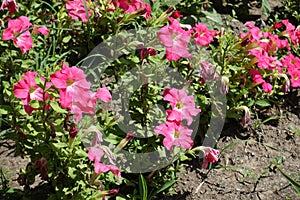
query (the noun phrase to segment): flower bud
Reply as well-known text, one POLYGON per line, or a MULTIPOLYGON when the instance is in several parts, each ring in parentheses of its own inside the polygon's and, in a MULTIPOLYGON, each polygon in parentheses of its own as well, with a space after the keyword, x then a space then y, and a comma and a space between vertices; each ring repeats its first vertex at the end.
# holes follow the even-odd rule
POLYGON ((78 132, 78 130, 75 125, 72 125, 71 129, 69 130, 69 134, 70 138, 75 138, 77 136, 78 132))
POLYGON ((241 122, 240 122, 243 127, 244 127, 250 122, 251 118, 251 116, 249 108, 246 106, 241 106, 236 109, 240 110, 244 110, 244 115, 241 119, 241 122))
POLYGON ((229 81, 228 77, 224 76, 222 76, 221 79, 221 85, 220 92, 222 95, 226 95, 228 93, 229 87, 229 81))

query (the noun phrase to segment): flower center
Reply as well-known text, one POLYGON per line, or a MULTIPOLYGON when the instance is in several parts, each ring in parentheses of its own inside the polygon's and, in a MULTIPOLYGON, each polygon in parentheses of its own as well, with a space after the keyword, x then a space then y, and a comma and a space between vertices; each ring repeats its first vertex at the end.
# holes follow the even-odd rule
POLYGON ((72 79, 68 79, 66 82, 68 87, 69 86, 72 85, 74 82, 72 79))
POLYGON ((35 87, 30 87, 29 92, 30 94, 34 92, 36 89, 35 87))
POLYGON ((181 109, 183 106, 181 102, 176 102, 176 107, 177 109, 181 109))
POLYGON ((179 138, 180 134, 180 132, 176 131, 174 133, 174 138, 179 138))

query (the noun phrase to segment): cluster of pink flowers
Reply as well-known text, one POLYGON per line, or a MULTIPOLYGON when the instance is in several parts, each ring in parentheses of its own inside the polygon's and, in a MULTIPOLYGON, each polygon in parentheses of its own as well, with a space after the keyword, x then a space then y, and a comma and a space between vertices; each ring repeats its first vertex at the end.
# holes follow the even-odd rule
POLYGON ((188 96, 185 89, 180 89, 172 88, 170 89, 166 89, 163 96, 165 101, 169 101, 172 109, 166 111, 167 115, 167 119, 166 123, 158 126, 154 129, 155 132, 164 136, 163 144, 168 150, 172 150, 173 146, 181 146, 186 149, 193 147, 193 141, 191 137, 193 131, 187 127, 183 125, 183 120, 186 120, 188 125, 191 125, 194 116, 195 116, 202 110, 195 108, 194 97, 192 96, 188 96))
POLYGON ((171 17, 169 19, 171 23, 161 28, 157 33, 158 37, 161 42, 166 48, 166 56, 169 61, 176 60, 183 58, 191 58, 192 56, 187 49, 187 43, 190 42, 191 36, 192 34, 196 43, 201 46, 208 46, 212 42, 216 32, 215 30, 209 30, 205 24, 199 23, 195 25, 196 26, 187 30, 183 29, 179 21, 171 17))
POLYGON ((86 0, 86 4, 88 16, 87 17, 86 10, 84 4, 82 0, 69 0, 66 5, 66 10, 67 8, 70 17, 74 20, 75 20, 80 18, 84 23, 88 22, 88 17, 92 15, 91 11, 88 5, 87 6, 88 0, 86 0))
POLYGON ((249 55, 253 57, 251 64, 257 64, 257 69, 250 69, 250 75, 254 83, 258 84, 262 84, 262 88, 266 93, 270 93, 272 90, 272 85, 264 80, 260 72, 271 72, 275 71, 280 74, 285 73, 289 75, 292 87, 299 87, 300 85, 300 65, 299 58, 295 57, 291 53, 281 58, 274 56, 279 49, 285 49, 289 52, 291 48, 290 43, 298 48, 300 41, 300 30, 295 28, 288 20, 282 20, 282 22, 276 22, 270 31, 276 30, 284 26, 287 28, 278 34, 273 34, 270 32, 263 32, 251 22, 244 23, 249 29, 248 33, 243 33, 239 36, 242 38, 242 44, 247 50, 249 55), (286 38, 281 38, 284 36, 286 38))
POLYGON ((150 4, 142 2, 144 1, 142 0, 115 0, 117 1, 113 1, 110 3, 114 5, 114 7, 116 7, 121 8, 123 11, 123 13, 132 13, 137 12, 142 14, 140 15, 145 14, 145 19, 150 19, 151 17, 151 8, 150 4))
MULTIPOLYGON (((12 19, 8 18, 8 28, 4 30, 3 34, 2 35, 2 40, 13 40, 14 44, 22 50, 20 51, 24 54, 25 53, 32 48, 33 45, 31 35, 29 29, 32 25, 30 22, 29 18, 25 16, 20 16, 20 17, 16 19, 12 19)), ((35 27, 33 28, 33 32, 34 34, 41 33, 45 35, 49 34, 49 30, 44 26, 39 28, 35 27)))
MULTIPOLYGON (((29 115, 35 108, 30 107, 29 102, 33 100, 37 100, 41 102, 45 102, 47 100, 54 101, 54 97, 53 99, 46 91, 54 87, 59 90, 60 96, 59 100, 61 107, 69 109, 71 113, 76 115, 75 121, 79 121, 82 117, 82 113, 86 113, 93 114, 95 107, 96 103, 96 99, 104 100, 103 101, 108 103, 111 99, 111 95, 108 90, 104 87, 100 88, 97 92, 92 92, 90 89, 90 83, 86 79, 84 72, 80 69, 75 66, 69 68, 63 61, 63 68, 50 76, 51 82, 46 82, 45 90, 37 85, 35 81, 35 77, 37 76, 37 73, 28 71, 22 78, 22 80, 14 85, 14 93, 16 97, 22 99, 24 106, 25 110, 29 115)), ((45 79, 41 76, 41 80, 45 81, 45 79)))

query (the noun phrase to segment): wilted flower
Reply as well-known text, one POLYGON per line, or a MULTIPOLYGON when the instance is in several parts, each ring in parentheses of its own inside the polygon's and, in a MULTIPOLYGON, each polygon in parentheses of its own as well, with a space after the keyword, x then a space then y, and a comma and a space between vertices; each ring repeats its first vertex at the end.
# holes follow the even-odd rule
POLYGON ((202 79, 203 77, 204 81, 213 81, 218 79, 219 77, 218 70, 217 72, 217 67, 211 63, 207 62, 200 62, 201 68, 201 77, 202 79))
POLYGON ((229 81, 228 77, 224 76, 222 76, 221 79, 221 84, 220 93, 223 95, 227 94, 229 89, 229 81))
POLYGON ((11 15, 15 13, 18 8, 18 7, 15 0, 3 0, 3 2, 0 8, 0 10, 5 10, 3 9, 7 7, 9 12, 9 15, 11 15))
POLYGON ((213 163, 218 161, 219 151, 210 147, 202 146, 200 146, 195 148, 194 147, 193 151, 199 151, 199 150, 203 152, 204 154, 203 163, 201 167, 202 169, 206 169, 209 163, 213 163))
POLYGON ((244 115, 241 119, 241 122, 240 122, 243 127, 244 127, 250 122, 251 118, 251 116, 249 108, 246 106, 241 106, 236 109, 238 110, 244 110, 244 115))

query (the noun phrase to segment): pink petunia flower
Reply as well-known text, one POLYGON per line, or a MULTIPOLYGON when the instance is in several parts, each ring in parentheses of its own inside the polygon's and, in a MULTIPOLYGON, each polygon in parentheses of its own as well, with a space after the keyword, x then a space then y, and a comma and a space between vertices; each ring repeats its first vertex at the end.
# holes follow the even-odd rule
POLYGON ((79 121, 82 117, 82 113, 94 114, 96 102, 96 99, 100 99, 106 102, 111 101, 111 96, 109 92, 105 87, 101 88, 95 93, 90 90, 91 85, 86 79, 86 77, 83 71, 75 66, 69 67, 63 61, 63 68, 50 76, 51 81, 55 87, 60 90, 60 103, 63 108, 68 108, 72 113, 76 115, 75 121, 79 121))
POLYGON ((87 148, 88 152, 88 157, 93 163, 94 161, 94 167, 95 173, 100 174, 100 173, 110 171, 118 177, 119 180, 121 178, 121 174, 119 168, 118 168, 114 165, 110 164, 108 165, 101 163, 100 162, 100 161, 104 154, 104 152, 101 148, 93 147, 89 147, 87 148))
POLYGON ((194 39, 198 45, 205 46, 207 46, 212 42, 215 35, 217 31, 215 30, 209 30, 205 24, 199 23, 194 27, 194 29, 196 32, 194 38, 194 39))
POLYGON ((13 40, 14 44, 20 48, 22 53, 26 53, 26 51, 30 50, 32 46, 32 39, 30 33, 27 29, 32 26, 29 19, 27 17, 23 16, 20 17, 16 19, 8 19, 8 28, 4 30, 2 37, 2 40, 13 40))
POLYGON ((209 163, 213 163, 218 161, 218 159, 219 151, 210 147, 206 147, 202 150, 204 153, 204 161, 203 159, 202 169, 206 169, 209 163))
POLYGON ((122 9, 123 11, 123 13, 132 13, 140 11, 141 13, 145 14, 145 18, 148 19, 152 18, 151 17, 150 15, 152 11, 151 12, 151 8, 150 4, 145 3, 141 0, 115 0, 117 1, 112 1, 113 5, 122 9))
POLYGON ((34 34, 36 34, 40 33, 44 35, 48 35, 50 31, 49 30, 46 26, 43 26, 39 28, 34 28, 33 31, 34 34))
POLYGON ((192 96, 188 96, 185 89, 181 89, 181 90, 174 88, 170 88, 172 89, 167 89, 165 90, 163 95, 165 101, 169 101, 172 108, 172 110, 167 110, 167 120, 180 122, 182 120, 186 119, 189 126, 192 122, 193 118, 193 116, 196 116, 200 111, 201 113, 201 109, 199 109, 195 108, 194 97, 192 96))
MULTIPOLYGON (((25 75, 22 76, 23 79, 17 83, 14 84, 14 94, 16 97, 21 99, 24 105, 24 108, 27 114, 31 114, 31 113, 34 109, 28 103, 32 100, 37 100, 41 102, 45 102, 45 99, 49 98, 49 94, 47 92, 45 95, 43 89, 38 86, 35 81, 35 78, 37 74, 36 72, 32 72, 28 71, 25 75)), ((46 83, 46 88, 49 88, 51 84, 50 83, 46 83)), ((42 77, 40 78, 44 80, 42 77)))
POLYGON ((258 41, 259 42, 262 36, 261 32, 260 34, 260 29, 254 25, 255 24, 251 21, 244 23, 244 26, 248 27, 251 29, 246 33, 242 33, 240 34, 240 38, 242 38, 244 40, 248 39, 250 43, 252 43, 256 41, 258 41))
POLYGON ((262 84, 262 89, 263 87, 264 92, 269 93, 272 91, 272 86, 271 84, 266 82, 262 77, 259 71, 254 69, 251 69, 249 75, 250 73, 250 77, 251 76, 254 83, 262 84))
POLYGON ((105 102, 109 102, 112 98, 111 94, 110 93, 107 89, 106 87, 101 87, 103 88, 99 88, 99 89, 95 94, 95 98, 99 99, 105 102))
POLYGON ((163 140, 163 144, 168 150, 172 150, 173 146, 180 146, 186 149, 190 149, 193 145, 193 141, 191 137, 193 130, 189 129, 185 126, 184 126, 179 122, 174 122, 168 121, 164 124, 162 124, 154 128, 155 133, 165 136, 163 140))
POLYGON ((3 9, 7 7, 9 12, 9 15, 13 15, 16 11, 18 8, 18 7, 15 0, 3 0, 3 2, 0 8, 0 10, 5 10, 3 9))
POLYGON ((157 34, 159 39, 164 46, 166 47, 166 56, 169 61, 176 60, 180 59, 181 57, 186 58, 190 58, 193 56, 188 52, 187 48, 187 44, 190 40, 191 29, 187 31, 181 28, 180 23, 176 20, 171 18, 171 24, 166 26, 165 26, 159 30, 157 34))
MULTIPOLYGON (((88 22, 88 17, 92 15, 90 9, 86 3, 88 11, 88 16, 87 16, 84 4, 82 1, 83 0, 69 0, 66 5, 66 9, 68 10, 69 14, 73 20, 80 18, 84 23, 88 22)), ((88 2, 87 0, 85 1, 88 2)))

